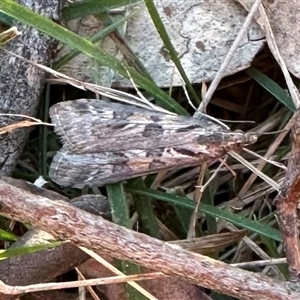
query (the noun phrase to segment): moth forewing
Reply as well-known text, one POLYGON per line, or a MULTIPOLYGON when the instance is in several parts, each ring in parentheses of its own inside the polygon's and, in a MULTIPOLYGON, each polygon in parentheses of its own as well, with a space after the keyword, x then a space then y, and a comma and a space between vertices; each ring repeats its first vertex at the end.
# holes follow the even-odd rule
POLYGON ((127 105, 116 103, 109 103, 99 100, 79 99, 81 100, 62 102, 57 104, 50 108, 50 114, 52 121, 56 126, 55 130, 61 138, 63 143, 64 147, 77 153, 86 153, 104 151, 115 151, 131 149, 139 149, 161 147, 176 146, 192 142, 200 136, 204 136, 208 131, 217 132, 221 132, 224 130, 221 126, 206 119, 199 120, 189 117, 166 114, 149 109, 144 109, 131 105, 127 105))
POLYGON ((63 147, 55 156, 50 167, 49 175, 52 180, 60 185, 78 187, 95 185, 99 186, 165 170, 196 165, 213 160, 222 156, 230 150, 235 150, 255 141, 256 137, 252 135, 247 135, 240 131, 233 132, 226 130, 219 125, 207 119, 198 120, 194 118, 167 114, 150 109, 139 108, 135 106, 90 99, 81 99, 55 104, 50 110, 51 121, 56 125, 55 130, 62 139, 63 147))

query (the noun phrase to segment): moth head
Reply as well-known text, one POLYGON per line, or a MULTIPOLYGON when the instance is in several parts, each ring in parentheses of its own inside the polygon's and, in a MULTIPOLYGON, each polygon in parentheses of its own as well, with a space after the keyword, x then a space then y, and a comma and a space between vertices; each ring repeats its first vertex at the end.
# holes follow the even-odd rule
POLYGON ((255 143, 257 141, 258 137, 257 133, 253 132, 248 132, 250 133, 245 133, 245 145, 249 145, 255 143))
POLYGON ((252 144, 256 142, 258 137, 256 133, 253 132, 245 133, 243 131, 239 130, 234 130, 236 131, 230 132, 228 136, 229 140, 227 140, 229 145, 233 146, 235 149, 236 147, 238 148, 246 146, 252 144))

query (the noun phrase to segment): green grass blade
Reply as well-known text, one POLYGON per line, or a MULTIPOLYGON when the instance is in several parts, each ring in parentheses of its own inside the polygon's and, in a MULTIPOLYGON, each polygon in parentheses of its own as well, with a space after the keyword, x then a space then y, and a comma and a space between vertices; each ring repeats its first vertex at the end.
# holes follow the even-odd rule
MULTIPOLYGON (((131 49, 127 44, 126 40, 124 40, 123 36, 118 30, 114 30, 114 41, 122 54, 123 54, 126 61, 128 65, 129 65, 143 75, 153 81, 148 71, 144 66, 141 61, 137 56, 131 49)), ((101 20, 103 26, 107 27, 111 26, 114 22, 111 19, 107 13, 103 13, 96 16, 101 20)), ((136 10, 128 14, 125 18, 119 19, 121 20, 126 19, 126 20, 130 18, 139 12, 140 12, 140 10, 136 10)))
POLYGON ((177 205, 173 205, 173 208, 175 212, 178 219, 178 224, 179 222, 180 227, 184 233, 185 238, 186 237, 188 233, 191 217, 193 213, 193 211, 194 210, 183 207, 181 207, 177 205))
POLYGON ((18 237, 12 233, 9 232, 4 230, 0 229, 0 240, 7 241, 17 241, 18 237))
POLYGON ((247 74, 263 87, 271 94, 280 102, 286 106, 287 108, 293 112, 296 110, 294 104, 290 95, 274 81, 262 73, 258 70, 252 67, 251 67, 246 70, 247 74))
MULTIPOLYGON (((41 175, 45 178, 49 177, 48 176, 48 167, 47 162, 48 140, 49 130, 48 126, 41 126, 39 129, 39 136, 38 136, 40 151, 39 162, 40 160, 39 167, 39 171, 41 175)), ((50 85, 48 82, 46 85, 44 101, 42 103, 42 118, 43 122, 48 122, 49 115, 50 99, 50 85)))
MULTIPOLYGON (((145 233, 151 236, 156 238, 161 239, 160 230, 153 208, 151 200, 147 197, 142 196, 138 195, 135 195, 134 200, 134 204, 143 228, 145 233)), ((146 187, 144 181, 140 178, 135 178, 137 179, 133 179, 125 186, 133 189, 137 188, 141 189, 146 190, 146 187)))
POLYGON ((188 77, 185 72, 178 57, 178 55, 174 47, 173 46, 168 34, 160 17, 157 10, 155 5, 152 0, 146 0, 144 1, 148 9, 149 13, 156 28, 164 44, 164 45, 168 51, 171 58, 182 77, 186 85, 187 89, 192 97, 197 103, 198 104, 200 104, 200 100, 197 94, 191 84, 188 77))
POLYGON ((43 250, 56 247, 60 245, 65 242, 60 241, 56 241, 58 242, 54 242, 45 244, 36 245, 32 246, 27 246, 9 249, 4 250, 0 250, 0 260, 3 259, 5 259, 11 257, 32 253, 43 250))
POLYGON ((9 16, 0 11, 0 23, 7 25, 9 27, 14 26, 16 20, 15 20, 9 16))
POLYGON ((129 228, 131 228, 131 224, 129 214, 129 209, 125 193, 124 192, 123 186, 120 182, 116 184, 106 186, 107 194, 111 209, 112 217, 113 222, 119 225, 129 228))
MULTIPOLYGON (((209 186, 204 190, 201 203, 204 204, 208 205, 212 207, 214 206, 214 191, 213 191, 211 186, 209 186)), ((218 233, 217 232, 217 222, 215 217, 210 215, 207 215, 206 217, 207 229, 207 234, 209 235, 218 233)), ((206 183, 209 179, 209 175, 208 172, 206 172, 205 177, 205 181, 206 183)))
MULTIPOLYGON (((278 252, 278 249, 275 241, 268 238, 264 236, 261 236, 261 239, 264 245, 269 256, 273 258, 281 258, 282 256, 282 254, 278 252)), ((288 277, 289 272, 288 271, 288 267, 286 264, 282 265, 278 264, 277 267, 280 271, 285 277, 288 280, 289 275, 288 277)))
MULTIPOLYGON (((111 33, 113 32, 120 26, 135 14, 137 12, 135 12, 122 18, 117 21, 106 27, 102 30, 98 32, 89 39, 93 44, 96 43, 102 39, 103 39, 111 33)), ((72 59, 81 53, 82 52, 76 49, 73 49, 67 54, 60 59, 60 60, 53 64, 53 69, 57 70, 67 63, 72 59)))
MULTIPOLYGON (((123 185, 120 183, 111 185, 107 185, 106 187, 108 198, 109 203, 110 203, 113 222, 124 227, 131 228, 132 226, 129 214, 129 209, 127 200, 126 196, 124 192, 123 185)), ((121 260, 115 260, 116 267, 120 269, 123 273, 129 275, 141 273, 139 266, 138 266, 133 263, 127 261, 121 260)), ((140 293, 133 288, 127 284, 124 284, 128 295, 128 299, 145 299, 140 293)))
MULTIPOLYGON (((277 230, 268 226, 257 221, 253 221, 235 214, 233 214, 215 207, 208 205, 200 204, 200 211, 214 217, 221 218, 241 227, 265 236, 277 241, 282 241, 281 233, 277 230)), ((184 207, 190 208, 194 209, 196 203, 188 198, 169 194, 149 189, 145 191, 139 190, 130 190, 131 193, 141 195, 147 196, 155 199, 164 201, 184 207)))
POLYGON ((136 3, 141 2, 141 0, 111 0, 107 1, 107 0, 103 1, 99 0, 84 0, 86 1, 71 3, 66 7, 63 9, 62 14, 63 18, 68 21, 77 18, 84 17, 90 15, 94 15, 100 13, 105 12, 111 9, 120 7, 121 6, 128 5, 136 3))

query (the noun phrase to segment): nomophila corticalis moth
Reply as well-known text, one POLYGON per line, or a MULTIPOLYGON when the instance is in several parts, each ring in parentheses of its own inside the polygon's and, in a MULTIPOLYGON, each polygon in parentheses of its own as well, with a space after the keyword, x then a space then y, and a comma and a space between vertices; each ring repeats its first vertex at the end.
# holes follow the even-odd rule
POLYGON ((166 170, 198 165, 220 158, 229 151, 238 149, 255 142, 257 138, 255 134, 246 134, 240 131, 232 131, 225 129, 220 125, 204 117, 200 120, 190 117, 168 114, 151 109, 141 108, 136 106, 91 99, 82 99, 58 103, 51 107, 50 114, 52 121, 55 125, 55 131, 61 138, 63 146, 55 155, 51 165, 49 174, 51 179, 60 185, 80 188, 93 185, 99 186, 166 170))

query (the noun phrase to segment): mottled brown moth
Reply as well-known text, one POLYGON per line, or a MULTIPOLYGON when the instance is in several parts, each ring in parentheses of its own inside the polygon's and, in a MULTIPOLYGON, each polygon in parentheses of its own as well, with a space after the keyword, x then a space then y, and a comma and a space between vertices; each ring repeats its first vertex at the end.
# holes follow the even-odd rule
POLYGON ((99 186, 153 173, 165 170, 198 165, 214 160, 224 155, 230 150, 236 150, 256 141, 256 134, 246 134, 240 131, 232 131, 225 129, 219 124, 204 117, 200 120, 190 117, 163 113, 149 107, 149 109, 118 103, 110 103, 100 100, 86 99, 58 103, 50 108, 50 118, 55 125, 55 131, 61 138, 63 145, 54 157, 50 168, 49 175, 52 180, 60 185, 80 188, 93 185, 99 186))

